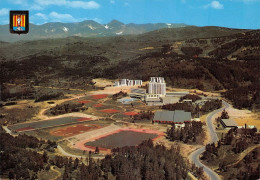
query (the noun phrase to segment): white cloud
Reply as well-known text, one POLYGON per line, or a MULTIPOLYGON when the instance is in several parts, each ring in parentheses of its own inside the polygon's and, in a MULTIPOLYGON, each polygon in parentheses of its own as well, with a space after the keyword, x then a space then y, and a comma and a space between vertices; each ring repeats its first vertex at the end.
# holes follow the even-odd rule
POLYGON ((218 1, 212 1, 210 5, 211 5, 212 8, 217 9, 223 9, 224 6, 218 1))
MULTIPOLYGON (((36 24, 42 24, 48 22, 61 22, 65 23, 74 22, 81 22, 85 20, 91 20, 84 17, 85 18, 76 18, 74 17, 70 14, 64 14, 53 11, 54 12, 48 13, 50 14, 37 13, 31 16, 30 17, 30 22, 36 24)), ((90 19, 95 21, 97 22, 100 23, 102 22, 102 19, 96 18, 92 19, 90 19)))
POLYGON ((43 6, 54 5, 65 5, 66 4, 66 0, 60 0, 56 1, 52 0, 35 0, 35 3, 43 6))
POLYGON ((215 9, 223 9, 224 7, 225 6, 218 1, 212 1, 211 3, 204 6, 204 8, 210 8, 208 7, 215 9))
POLYGON ((67 1, 68 5, 69 6, 75 8, 91 9, 96 9, 100 7, 100 5, 94 1, 85 2, 83 1, 67 1))
POLYGON ((47 20, 48 19, 46 15, 42 13, 36 13, 35 16, 40 17, 42 19, 47 20))
POLYGON ((26 1, 28 0, 9 0, 10 3, 14 4, 18 4, 19 5, 20 4, 21 5, 28 2, 26 1))
POLYGON ((97 2, 93 1, 87 1, 89 2, 83 1, 77 1, 61 0, 56 1, 52 0, 35 0, 35 3, 42 6, 54 5, 59 6, 64 6, 74 8, 92 9, 96 9, 100 7, 100 6, 97 2))
POLYGON ((3 9, 0 9, 0 16, 3 16, 8 14, 9 12, 9 10, 5 8, 1 8, 3 9))
POLYGON ((30 11, 31 10, 43 10, 43 7, 37 4, 34 4, 28 7, 30 11))
POLYGON ((51 12, 49 15, 49 17, 51 21, 60 22, 76 22, 76 20, 72 15, 68 14, 60 14, 56 12, 51 12))

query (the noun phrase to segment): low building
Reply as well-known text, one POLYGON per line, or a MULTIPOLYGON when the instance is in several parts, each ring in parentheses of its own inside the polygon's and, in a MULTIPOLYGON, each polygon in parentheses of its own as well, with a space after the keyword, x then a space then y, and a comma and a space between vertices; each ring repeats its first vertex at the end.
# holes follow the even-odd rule
POLYGON ((161 97, 163 105, 171 104, 178 103, 180 98, 178 97, 161 97))
POLYGON ((166 96, 184 96, 190 93, 188 92, 168 92, 167 91, 166 96))
POLYGON ((231 128, 239 126, 238 125, 234 120, 230 119, 221 119, 220 123, 221 123, 224 128, 231 128))
POLYGON ((145 98, 146 90, 147 89, 139 88, 132 88, 130 93, 129 94, 130 97, 134 98, 138 98, 143 100, 145 98))
POLYGON ((186 122, 191 122, 191 112, 186 112, 182 110, 176 110, 174 111, 159 111, 155 112, 155 114, 153 120, 154 123, 173 124, 182 124, 186 122))
POLYGON ((131 91, 131 93, 142 94, 146 94, 146 89, 140 88, 132 88, 131 91))

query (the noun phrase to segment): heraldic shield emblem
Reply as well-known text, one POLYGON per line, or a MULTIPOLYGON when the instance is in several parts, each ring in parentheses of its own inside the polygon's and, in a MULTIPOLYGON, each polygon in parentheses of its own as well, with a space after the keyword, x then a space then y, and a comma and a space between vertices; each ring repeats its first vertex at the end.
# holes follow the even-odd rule
POLYGON ((10 31, 11 33, 22 34, 27 34, 29 31, 29 11, 10 11, 10 31))

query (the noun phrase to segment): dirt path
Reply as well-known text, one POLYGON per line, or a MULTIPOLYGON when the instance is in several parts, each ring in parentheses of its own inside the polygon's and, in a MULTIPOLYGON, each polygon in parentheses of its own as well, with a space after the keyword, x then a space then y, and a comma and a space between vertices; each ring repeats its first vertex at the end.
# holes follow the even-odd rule
POLYGON ((52 178, 52 180, 57 180, 60 176, 61 178, 61 173, 57 170, 56 170, 54 166, 50 166, 52 167, 50 169, 58 174, 56 177, 52 178))
POLYGON ((228 164, 227 167, 231 167, 236 165, 244 159, 246 155, 247 155, 255 149, 259 147, 260 147, 260 144, 256 145, 253 146, 248 148, 241 153, 240 154, 238 159, 239 160, 234 163, 230 164, 228 164))
POLYGON ((61 155, 62 154, 64 156, 72 157, 73 158, 77 158, 79 159, 83 156, 79 156, 72 154, 71 154, 65 151, 62 147, 58 145, 57 148, 57 149, 61 155))
MULTIPOLYGON (((46 111, 50 109, 51 108, 50 106, 46 107, 47 106, 43 107, 43 110, 42 108, 36 117, 40 119, 46 119, 51 117, 49 116, 45 115, 46 111)), ((77 95, 71 98, 59 100, 56 100, 55 103, 58 104, 65 102, 70 101, 81 98, 82 97, 87 96, 84 94, 85 95, 80 94, 82 95, 77 95)), ((54 116, 50 116, 52 117, 54 116)), ((56 115, 55 117, 57 117, 56 115)))

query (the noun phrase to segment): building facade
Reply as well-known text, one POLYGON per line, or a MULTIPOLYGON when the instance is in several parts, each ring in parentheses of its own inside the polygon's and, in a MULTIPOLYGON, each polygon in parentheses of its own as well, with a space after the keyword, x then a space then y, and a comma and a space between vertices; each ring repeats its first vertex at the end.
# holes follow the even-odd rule
POLYGON ((114 85, 115 86, 141 86, 142 84, 142 80, 134 80, 124 79, 120 79, 120 80, 115 82, 114 85))
POLYGON ((148 85, 148 94, 153 94, 161 96, 165 96, 166 94, 166 84, 163 77, 151 77, 150 81, 148 85))

